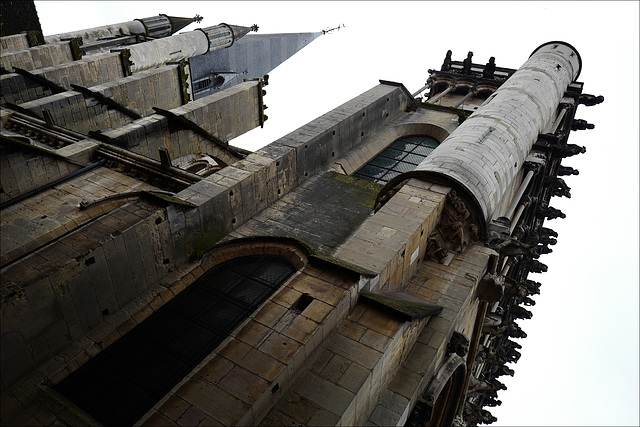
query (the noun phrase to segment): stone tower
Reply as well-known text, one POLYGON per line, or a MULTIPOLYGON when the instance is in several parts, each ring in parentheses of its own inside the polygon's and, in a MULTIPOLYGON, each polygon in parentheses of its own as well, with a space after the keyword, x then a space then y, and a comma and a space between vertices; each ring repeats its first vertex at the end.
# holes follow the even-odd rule
POLYGON ((546 219, 564 215, 549 205, 553 197, 569 197, 569 188, 561 176, 577 174, 563 160, 586 150, 567 141, 571 131, 594 127, 575 117, 577 106, 601 103, 602 98, 584 94, 578 78, 582 64, 578 51, 565 42, 542 43, 519 69, 501 68, 492 57, 486 64, 453 60, 449 51, 440 70, 431 70, 425 87, 412 94, 400 83, 386 81, 254 153, 230 145, 233 138, 264 123, 264 72, 315 38, 317 34, 254 36, 250 28, 222 24, 176 35, 172 28, 193 21, 161 16, 105 27, 112 35, 84 39, 84 34, 102 34, 103 29, 51 38, 25 34, 3 35, 1 182, 2 424, 123 425, 475 425, 494 421, 486 407, 496 405, 501 376, 514 374, 505 364, 519 359, 518 344, 509 339, 527 336, 519 326, 541 285, 526 276, 547 269, 538 259, 555 243, 556 232, 543 226, 546 219), (254 67, 240 58, 278 46, 282 50, 254 67))

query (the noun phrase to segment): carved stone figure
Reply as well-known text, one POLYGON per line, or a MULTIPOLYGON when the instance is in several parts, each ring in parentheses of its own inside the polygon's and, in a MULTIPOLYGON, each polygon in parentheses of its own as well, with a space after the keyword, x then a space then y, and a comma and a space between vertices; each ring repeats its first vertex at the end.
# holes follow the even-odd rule
POLYGON ((471 71, 473 52, 469 51, 467 57, 463 62, 463 68, 462 73, 465 74, 469 74, 472 72, 471 71))
POLYGON ((571 188, 570 188, 562 178, 554 177, 545 180, 545 184, 551 188, 554 189, 558 189, 570 191, 571 188))
POLYGON ((523 282, 521 282, 522 285, 526 287, 530 295, 536 295, 540 293, 540 288, 541 284, 538 282, 532 280, 528 280, 528 279, 523 282))
POLYGON ((491 398, 486 398, 483 400, 483 404, 490 407, 500 406, 502 402, 499 400, 491 398))
POLYGON ((448 50, 444 61, 441 67, 441 71, 449 71, 451 67, 451 63, 452 59, 451 60, 452 52, 451 50, 448 50))
POLYGON ((578 104, 582 104, 586 106, 591 106, 599 104, 603 102, 604 101, 604 97, 602 95, 598 96, 596 96, 588 94, 581 94, 579 97, 578 104))
POLYGON ((581 119, 574 119, 571 125, 571 130, 574 131, 579 130, 594 129, 596 125, 589 123, 585 120, 581 119))
POLYGON ((548 254, 553 252, 553 250, 548 247, 549 246, 543 244, 536 247, 536 251, 540 254, 548 254))
POLYGON ((545 208, 543 207, 538 208, 538 212, 541 216, 546 218, 549 219, 562 218, 562 219, 566 218, 566 216, 563 212, 558 209, 549 206, 545 208))
POLYGON ((579 173, 579 171, 570 167, 564 166, 560 166, 558 170, 558 175, 560 176, 573 175, 578 175, 579 173))
POLYGON ((488 411, 483 409, 479 406, 470 402, 466 402, 464 410, 464 419, 467 425, 472 426, 479 424, 490 424, 498 420, 488 411))
POLYGON ((505 298, 509 298, 514 297, 512 298, 520 299, 526 297, 527 293, 526 288, 513 281, 505 281, 505 285, 504 294, 505 298))
POLYGON ((455 190, 451 190, 447 196, 447 202, 441 215, 439 223, 433 233, 428 237, 426 254, 432 259, 441 260, 446 256, 449 251, 460 253, 465 249, 468 244, 478 240, 478 226, 474 223, 470 212, 467 208, 464 202, 457 194, 455 190))
POLYGON ((498 326, 488 326, 483 325, 482 332, 491 334, 497 337, 505 337, 522 338, 526 338, 526 333, 523 332, 515 322, 511 321, 498 326))
POLYGON ((571 198, 571 194, 570 194, 569 190, 560 188, 553 188, 551 192, 552 197, 564 197, 571 198))
POLYGON ((568 144, 564 145, 553 145, 553 155, 563 158, 568 157, 586 152, 586 148, 575 144, 568 144))
POLYGON ((534 259, 526 260, 527 259, 523 260, 525 268, 530 272, 535 273, 542 273, 547 271, 548 267, 544 264, 534 259))
POLYGON ((462 334, 458 332, 454 332, 448 344, 446 354, 455 353, 461 357, 465 357, 469 349, 469 345, 470 343, 469 339, 462 334))
POLYGON ((486 78, 493 78, 494 76, 495 71, 496 67, 495 62, 495 57, 490 57, 489 61, 485 66, 483 73, 483 77, 486 78))
POLYGON ((520 319, 529 319, 532 317, 532 313, 529 311, 519 306, 514 306, 510 308, 510 313, 513 318, 520 319))

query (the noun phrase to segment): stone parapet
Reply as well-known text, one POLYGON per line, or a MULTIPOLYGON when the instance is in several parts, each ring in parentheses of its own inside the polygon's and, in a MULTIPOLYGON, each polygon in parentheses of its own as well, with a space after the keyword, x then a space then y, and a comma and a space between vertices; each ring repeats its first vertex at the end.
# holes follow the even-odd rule
MULTIPOLYGON (((123 76, 120 54, 114 53, 105 53, 83 58, 79 60, 58 65, 41 68, 30 72, 36 76, 41 77, 67 90, 72 90, 71 84, 87 87, 95 86, 117 80, 123 76)), ((25 75, 14 73, 0 75, 0 86, 5 101, 17 105, 51 95, 53 92, 45 85, 25 75)))
POLYGON ((22 50, 9 52, 3 52, 0 58, 0 65, 5 69, 9 71, 16 67, 29 71, 41 68, 53 66, 70 62, 74 60, 70 42, 66 41, 64 42, 59 42, 37 46, 22 50))
POLYGON ((0 51, 4 54, 27 49, 30 47, 28 37, 26 33, 22 33, 20 34, 16 34, 0 37, 0 51))

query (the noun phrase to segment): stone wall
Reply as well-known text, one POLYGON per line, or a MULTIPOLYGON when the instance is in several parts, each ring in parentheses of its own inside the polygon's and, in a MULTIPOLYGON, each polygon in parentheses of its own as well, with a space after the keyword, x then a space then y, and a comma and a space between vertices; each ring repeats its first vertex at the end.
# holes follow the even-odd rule
MULTIPOLYGON (((177 69, 177 65, 161 67, 117 80, 88 88, 92 91, 112 100, 132 111, 142 116, 154 113, 153 107, 160 107, 170 109, 182 105, 177 69)), ((104 130, 121 127, 135 119, 101 101, 97 98, 78 91, 67 91, 24 103, 20 106, 43 118, 43 111, 47 110, 52 114, 53 122, 58 126, 88 135, 90 131, 104 130)))
POLYGON ((30 152, 13 148, 6 144, 1 145, 0 168, 0 185, 2 189, 0 196, 0 204, 15 197, 19 196, 58 179, 80 168, 82 166, 66 161, 63 157, 58 158, 40 153, 34 150, 30 152), (27 165, 27 167, 20 166, 18 165, 27 165))
MULTIPOLYGON (((32 74, 42 77, 67 90, 72 90, 71 84, 87 87, 91 87, 111 82, 123 77, 121 58, 118 53, 109 53, 92 55, 70 63, 33 70, 32 74)), ((26 102, 33 101, 52 94, 49 88, 28 77, 15 73, 0 75, 0 87, 7 102, 19 105, 26 102)))
POLYGON ((29 48, 29 44, 27 35, 23 33, 24 34, 15 34, 7 36, 0 37, 0 51, 5 54, 8 53, 27 49, 29 48))
POLYGON ((41 68, 53 66, 73 61, 72 51, 69 41, 36 46, 23 50, 4 53, 0 57, 0 65, 6 70, 11 71, 15 66, 29 71, 41 68))

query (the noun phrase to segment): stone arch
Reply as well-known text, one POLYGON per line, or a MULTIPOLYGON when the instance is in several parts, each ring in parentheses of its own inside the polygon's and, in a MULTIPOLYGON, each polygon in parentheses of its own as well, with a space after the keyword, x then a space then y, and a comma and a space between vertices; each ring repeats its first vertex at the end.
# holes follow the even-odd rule
POLYGON ((266 254, 267 255, 281 255, 288 259, 299 272, 309 261, 311 250, 303 243, 297 240, 285 237, 263 236, 255 236, 235 239, 226 241, 219 244, 203 256, 200 265, 202 269, 206 271, 222 263, 242 256, 266 254))
POLYGON ((304 247, 288 239, 257 238, 228 242, 213 250, 200 264, 200 274, 194 274, 195 270, 186 275, 192 283, 143 321, 74 372, 55 385, 55 390, 65 396, 81 409, 105 425, 129 425, 135 422, 213 352, 267 300, 289 282, 306 262, 307 252, 304 247), (94 391, 97 383, 103 387, 102 395, 94 391), (108 410, 118 406, 119 411, 108 410))
POLYGON ((426 426, 442 427, 451 426, 457 413, 459 402, 462 397, 467 370, 465 360, 455 353, 451 353, 441 366, 425 391, 423 395, 424 402, 431 408, 431 415, 426 426))
POLYGON ((346 156, 333 163, 332 168, 333 171, 347 175, 351 175, 372 159, 396 140, 402 137, 414 135, 427 136, 435 139, 440 143, 449 136, 449 132, 444 128, 434 124, 428 123, 403 123, 394 126, 390 126, 376 133, 370 137, 364 140, 362 144, 349 152, 346 156))

